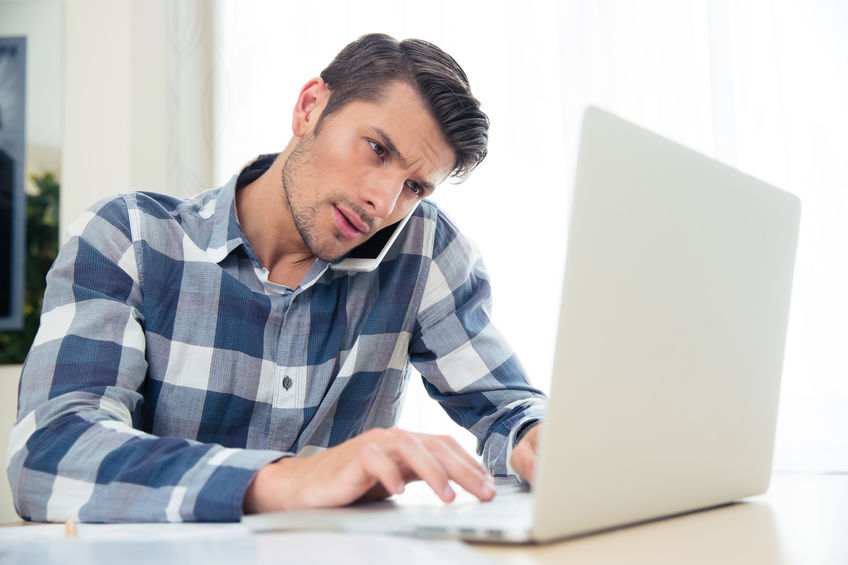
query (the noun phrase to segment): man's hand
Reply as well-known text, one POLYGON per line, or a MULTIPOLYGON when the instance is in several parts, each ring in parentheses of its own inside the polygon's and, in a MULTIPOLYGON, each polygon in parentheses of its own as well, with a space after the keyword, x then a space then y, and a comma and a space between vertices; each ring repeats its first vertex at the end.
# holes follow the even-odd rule
POLYGON ((361 500, 376 500, 404 492, 405 484, 418 479, 424 480, 443 501, 450 502, 456 496, 448 481, 451 480, 483 501, 491 500, 495 493, 492 476, 450 437, 414 433, 393 429, 372 429, 339 445, 312 456, 283 458, 260 469, 246 492, 243 505, 246 513, 265 512, 269 511, 342 506, 361 500))
POLYGON ((514 448, 510 458, 510 464, 513 470, 523 479, 532 484, 534 476, 535 464, 537 459, 538 441, 541 424, 529 429, 514 448))

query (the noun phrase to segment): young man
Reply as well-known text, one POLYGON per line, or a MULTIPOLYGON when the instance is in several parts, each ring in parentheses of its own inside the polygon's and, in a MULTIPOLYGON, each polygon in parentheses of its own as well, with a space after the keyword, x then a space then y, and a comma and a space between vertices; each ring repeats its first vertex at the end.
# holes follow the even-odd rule
POLYGON ((10 437, 8 468, 18 512, 26 519, 99 521, 238 520, 243 512, 342 505, 401 493, 409 480, 423 479, 446 502, 454 498, 449 479, 485 501, 494 495, 491 474, 531 477, 544 397, 529 385, 515 356, 489 322, 489 285, 479 257, 453 224, 426 198, 447 176, 465 176, 485 157, 488 123, 455 60, 430 43, 369 34, 346 47, 322 74, 304 85, 294 107, 291 140, 281 154, 260 157, 222 187, 185 200, 149 193, 130 193, 97 204, 71 227, 72 236, 49 274, 41 325, 21 377, 18 421, 10 437), (423 375, 428 391, 456 421, 478 436, 484 468, 448 438, 393 430, 411 363, 423 375), (376 271, 356 273, 334 268, 351 250, 410 213, 414 214, 376 271))

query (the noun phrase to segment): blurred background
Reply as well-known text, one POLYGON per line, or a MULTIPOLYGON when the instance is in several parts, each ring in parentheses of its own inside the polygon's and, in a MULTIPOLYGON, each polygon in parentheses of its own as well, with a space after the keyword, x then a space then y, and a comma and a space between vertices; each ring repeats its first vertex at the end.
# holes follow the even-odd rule
MULTIPOLYGON (((804 204, 781 402, 775 469, 784 472, 848 472, 848 271, 848 4, 837 0, 731 0, 411 1, 378 2, 327 0, 312 3, 265 0, 1 0, 0 37, 27 37, 26 192, 35 197, 42 189, 36 181, 51 173, 59 187, 58 234, 93 201, 111 194, 141 189, 187 196, 221 184, 258 153, 281 151, 290 137, 291 111, 300 86, 320 72, 342 46, 364 33, 382 31, 398 38, 419 37, 436 43, 460 61, 492 122, 489 157, 465 184, 440 186, 434 198, 481 248, 493 283, 495 321, 513 344, 536 387, 549 391, 573 175, 582 111, 594 104, 798 195, 804 204)), ((413 378, 401 427, 454 434, 470 450, 474 439, 450 421, 413 378)), ((18 365, 0 366, 3 431, 13 418, 18 365)))

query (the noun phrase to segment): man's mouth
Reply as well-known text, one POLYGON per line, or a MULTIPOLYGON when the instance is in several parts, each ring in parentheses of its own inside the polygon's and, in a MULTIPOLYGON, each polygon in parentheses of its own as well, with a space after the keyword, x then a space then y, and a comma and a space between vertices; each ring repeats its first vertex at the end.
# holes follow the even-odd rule
POLYGON ((368 232, 369 228, 368 224, 362 221, 357 214, 340 208, 334 205, 333 207, 334 217, 336 225, 345 237, 352 240, 357 238, 368 232))

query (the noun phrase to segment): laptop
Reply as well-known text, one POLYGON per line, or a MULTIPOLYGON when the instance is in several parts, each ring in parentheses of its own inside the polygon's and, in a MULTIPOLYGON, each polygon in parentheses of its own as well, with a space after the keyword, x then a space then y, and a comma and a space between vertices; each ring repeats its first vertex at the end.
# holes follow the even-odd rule
POLYGON ((252 530, 327 529, 454 537, 497 542, 547 542, 713 507, 765 492, 769 484, 800 212, 799 198, 599 109, 590 107, 584 115, 574 193, 550 398, 532 490, 512 486, 489 502, 416 505, 404 500, 405 495, 386 501, 334 509, 284 512, 245 516, 242 521, 252 530))

